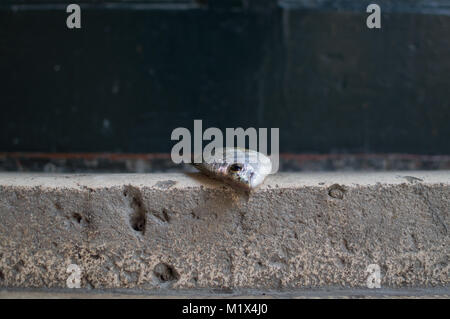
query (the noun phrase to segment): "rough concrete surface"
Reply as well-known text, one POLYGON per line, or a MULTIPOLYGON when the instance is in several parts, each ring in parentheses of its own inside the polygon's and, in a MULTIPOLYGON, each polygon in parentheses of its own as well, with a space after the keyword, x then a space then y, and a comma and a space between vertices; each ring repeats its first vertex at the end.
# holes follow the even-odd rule
POLYGON ((68 175, 0 173, 0 288, 67 288, 68 267, 71 263, 80 266, 81 289, 128 289, 153 291, 209 289, 213 292, 228 293, 241 289, 253 289, 279 291, 294 289, 313 289, 331 287, 342 289, 367 288, 368 264, 380 265, 382 289, 423 288, 449 289, 449 251, 450 171, 362 173, 311 173, 281 174, 270 176, 261 188, 250 194, 240 193, 229 187, 198 174, 140 174, 68 175))

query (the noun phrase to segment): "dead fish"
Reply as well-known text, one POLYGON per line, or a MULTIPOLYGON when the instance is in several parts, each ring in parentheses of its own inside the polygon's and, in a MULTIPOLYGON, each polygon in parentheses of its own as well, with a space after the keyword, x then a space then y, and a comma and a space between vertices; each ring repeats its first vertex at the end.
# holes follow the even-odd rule
POLYGON ((202 163, 194 163, 193 165, 202 172, 211 177, 222 181, 228 184, 247 190, 251 190, 256 188, 262 184, 267 175, 271 174, 272 164, 270 158, 256 151, 240 148, 234 148, 227 147, 216 149, 214 155, 203 158, 202 163))

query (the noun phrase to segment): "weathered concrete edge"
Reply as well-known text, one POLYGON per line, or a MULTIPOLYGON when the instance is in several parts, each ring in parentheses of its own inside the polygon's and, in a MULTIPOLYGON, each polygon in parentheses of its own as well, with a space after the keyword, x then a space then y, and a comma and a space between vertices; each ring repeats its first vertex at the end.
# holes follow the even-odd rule
MULTIPOLYGON (((56 188, 72 188, 76 189, 91 188, 120 187, 132 184, 136 186, 161 189, 201 188, 199 187, 212 188, 223 187, 223 184, 206 177, 199 173, 162 173, 140 174, 57 174, 35 173, 0 173, 0 186, 56 188)), ((450 185, 450 171, 445 170, 441 171, 405 171, 383 172, 329 172, 307 173, 281 173, 269 176, 258 191, 274 188, 294 188, 316 186, 330 186, 336 184, 351 186, 367 186, 380 184, 387 185, 398 185, 408 183, 437 184, 450 185)))
POLYGON ((232 204, 234 191, 199 174, 140 174, 76 175, 0 174, 0 186, 5 191, 0 199, 0 232, 3 263, 0 287, 64 287, 67 277, 65 266, 73 260, 87 271, 82 287, 129 289, 143 288, 159 293, 167 286, 183 292, 192 287, 217 289, 232 292, 247 288, 283 290, 285 286, 309 289, 320 287, 362 288, 365 284, 365 267, 372 262, 380 263, 386 279, 381 286, 391 288, 428 288, 448 286, 448 236, 449 172, 401 172, 397 173, 360 173, 282 174, 273 176, 252 196, 238 200, 232 204), (129 222, 142 213, 144 207, 148 230, 144 233, 132 228, 129 222), (161 262, 166 265, 169 279, 158 279, 161 262), (347 190, 330 193, 336 183, 347 190), (126 274, 140 269, 139 279, 126 274), (171 274, 174 268, 179 274, 171 274), (214 277, 207 277, 214 271, 214 277))

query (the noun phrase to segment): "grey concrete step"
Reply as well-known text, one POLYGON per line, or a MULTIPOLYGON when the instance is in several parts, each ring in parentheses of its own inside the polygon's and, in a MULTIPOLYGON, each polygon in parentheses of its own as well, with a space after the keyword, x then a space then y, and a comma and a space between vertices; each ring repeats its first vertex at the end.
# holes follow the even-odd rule
POLYGON ((449 249, 450 171, 412 171, 376 173, 309 173, 281 174, 270 176, 261 188, 250 194, 245 194, 196 173, 178 174, 34 174, 0 173, 0 288, 15 288, 66 289, 78 281, 82 291, 92 289, 118 289, 156 293, 167 291, 184 292, 201 289, 225 294, 243 290, 280 292, 298 289, 306 291, 317 289, 365 289, 377 282, 379 268, 380 289, 428 289, 426 295, 433 295, 432 291, 449 292, 449 249))

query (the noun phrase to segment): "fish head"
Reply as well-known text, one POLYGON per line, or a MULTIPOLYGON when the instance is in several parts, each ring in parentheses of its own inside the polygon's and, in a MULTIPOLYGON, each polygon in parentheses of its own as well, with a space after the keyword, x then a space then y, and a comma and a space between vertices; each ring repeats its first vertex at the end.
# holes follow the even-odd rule
POLYGON ((227 167, 227 177, 237 184, 250 189, 255 188, 260 185, 263 181, 265 176, 262 176, 260 172, 258 171, 258 167, 257 163, 241 162, 230 163, 227 167))

